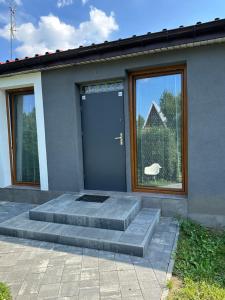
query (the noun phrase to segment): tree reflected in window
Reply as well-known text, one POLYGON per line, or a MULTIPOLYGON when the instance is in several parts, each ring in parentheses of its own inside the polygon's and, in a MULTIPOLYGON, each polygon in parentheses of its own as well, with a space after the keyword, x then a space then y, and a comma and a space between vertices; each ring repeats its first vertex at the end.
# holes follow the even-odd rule
POLYGON ((38 151, 37 138, 36 117, 34 95, 33 93, 22 94, 22 93, 14 94, 10 96, 11 115, 13 147, 13 152, 14 178, 15 183, 30 183, 39 184, 40 180, 39 177, 39 168, 38 151))
POLYGON ((137 178, 139 186, 143 186, 182 189, 182 103, 181 90, 182 86, 181 82, 182 78, 181 74, 174 74, 145 78, 136 80, 136 134, 137 156, 137 178))

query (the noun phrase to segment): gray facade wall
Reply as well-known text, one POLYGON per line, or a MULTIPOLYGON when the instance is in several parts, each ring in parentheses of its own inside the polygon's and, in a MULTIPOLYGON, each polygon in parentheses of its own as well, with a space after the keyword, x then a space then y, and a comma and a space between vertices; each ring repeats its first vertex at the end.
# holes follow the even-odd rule
POLYGON ((126 137, 127 185, 127 190, 131 191, 130 159, 128 81, 127 72, 145 67, 168 65, 187 63, 188 124, 188 209, 189 215, 198 219, 198 215, 215 215, 225 216, 225 57, 224 44, 188 49, 165 52, 109 62, 91 64, 69 67, 57 70, 43 71, 42 76, 45 121, 46 131, 47 155, 49 178, 49 186, 51 190, 68 191, 78 191, 83 188, 82 149, 79 98, 79 84, 112 79, 123 79, 125 84, 125 97, 124 101, 126 125, 125 131, 126 137))

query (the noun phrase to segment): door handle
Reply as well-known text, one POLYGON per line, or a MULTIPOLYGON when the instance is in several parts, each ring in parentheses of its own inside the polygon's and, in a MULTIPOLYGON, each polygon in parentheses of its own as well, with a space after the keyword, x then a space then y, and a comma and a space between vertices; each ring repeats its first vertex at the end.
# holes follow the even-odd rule
POLYGON ((113 138, 116 140, 120 140, 120 145, 123 146, 124 142, 123 138, 123 134, 121 131, 120 136, 113 138))

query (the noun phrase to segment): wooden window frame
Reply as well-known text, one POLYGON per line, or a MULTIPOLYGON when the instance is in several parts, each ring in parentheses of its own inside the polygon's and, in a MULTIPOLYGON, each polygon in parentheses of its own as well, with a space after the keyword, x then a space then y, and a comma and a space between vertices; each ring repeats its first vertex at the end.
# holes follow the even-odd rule
POLYGON ((131 175, 132 191, 137 192, 146 192, 166 194, 178 194, 182 195, 187 194, 187 179, 188 175, 187 164, 188 147, 187 134, 187 94, 186 65, 185 64, 181 65, 176 65, 153 68, 149 68, 142 70, 128 73, 129 81, 130 122, 131 153, 131 175), (155 77, 169 75, 174 75, 177 74, 181 74, 182 114, 182 155, 182 189, 142 186, 138 185, 137 176, 137 155, 136 132, 136 80, 139 79, 155 77))
POLYGON ((13 103, 14 101, 14 97, 17 95, 25 95, 34 94, 34 88, 32 87, 25 87, 27 88, 23 88, 6 90, 6 103, 7 113, 8 133, 9 147, 11 175, 11 177, 12 185, 19 186, 29 186, 40 187, 40 181, 39 183, 31 182, 18 182, 16 179, 16 160, 14 159, 16 156, 15 134, 14 129, 14 107, 13 103), (10 101, 12 101, 12 112, 11 114, 10 105, 10 101))

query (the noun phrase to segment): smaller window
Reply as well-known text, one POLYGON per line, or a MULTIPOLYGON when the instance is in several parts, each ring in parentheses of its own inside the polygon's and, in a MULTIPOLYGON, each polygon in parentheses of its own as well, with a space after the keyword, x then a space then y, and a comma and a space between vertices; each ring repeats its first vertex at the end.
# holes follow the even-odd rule
POLYGON ((109 82, 107 83, 103 83, 91 85, 83 86, 81 86, 81 94, 87 94, 100 93, 104 92, 119 91, 123 90, 124 86, 123 87, 123 82, 109 82))
POLYGON ((9 132, 11 133, 11 155, 12 177, 13 184, 22 184, 39 185, 40 181, 39 176, 39 164, 38 153, 37 136, 36 119, 35 102, 34 93, 32 89, 26 90, 8 91, 8 115, 10 120, 9 124, 10 128, 9 132))

